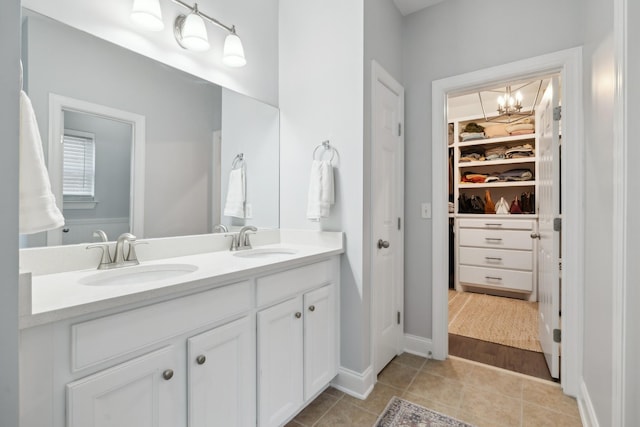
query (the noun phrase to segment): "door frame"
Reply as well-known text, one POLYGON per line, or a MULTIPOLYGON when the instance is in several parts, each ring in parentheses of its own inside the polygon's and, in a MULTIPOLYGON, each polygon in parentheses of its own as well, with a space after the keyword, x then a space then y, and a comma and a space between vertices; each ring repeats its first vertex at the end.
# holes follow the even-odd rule
POLYGON ((445 360, 448 354, 448 299, 446 286, 448 274, 448 234, 448 191, 447 148, 444 143, 447 139, 447 95, 471 91, 492 83, 556 73, 561 75, 563 105, 569 106, 562 111, 562 127, 564 139, 577 142, 564 145, 561 163, 561 182, 571 182, 572 191, 562 191, 561 200, 563 212, 562 231, 562 268, 560 272, 563 284, 561 292, 563 331, 561 370, 561 384, 565 393, 572 396, 578 396, 582 359, 580 355, 583 339, 582 309, 584 268, 584 163, 582 83, 582 47, 577 47, 435 81, 432 85, 432 166, 433 173, 432 192, 433 202, 432 219, 432 300, 433 320, 432 341, 434 359, 445 360))
MULTIPOLYGON (((400 94, 400 119, 401 133, 399 137, 401 145, 397 184, 398 213, 401 223, 401 228, 398 234, 398 254, 399 260, 395 274, 397 281, 398 308, 402 314, 400 318, 400 327, 402 332, 398 335, 397 352, 401 352, 404 347, 404 223, 404 173, 405 167, 404 150, 405 146, 404 135, 404 87, 392 77, 377 61, 373 60, 371 67, 371 108, 370 115, 372 119, 370 124, 371 134, 370 162, 373 166, 374 148, 374 142, 377 137, 373 120, 374 107, 378 101, 377 81, 400 94)), ((371 305, 370 316, 371 346, 370 350, 371 358, 371 367, 375 372, 376 344, 375 325, 376 315, 375 295, 373 283, 373 273, 375 257, 375 251, 370 247, 369 252, 370 261, 369 274, 371 281, 371 305)), ((373 181, 370 177, 369 182, 370 187, 369 209, 370 213, 369 236, 369 242, 371 246, 375 243, 373 216, 373 181)), ((377 373, 373 372, 374 384, 377 373)), ((375 172, 371 169, 370 174, 375 172)))
MULTIPOLYGON (((52 189, 58 208, 63 212, 62 175, 62 150, 60 142, 64 132, 63 110, 93 115, 132 125, 131 175, 130 190, 130 207, 129 220, 131 233, 140 238, 144 237, 144 193, 146 129, 145 122, 145 116, 130 112, 61 95, 49 93, 49 134, 47 163, 52 189)), ((47 231, 47 246, 62 245, 61 229, 47 231)))

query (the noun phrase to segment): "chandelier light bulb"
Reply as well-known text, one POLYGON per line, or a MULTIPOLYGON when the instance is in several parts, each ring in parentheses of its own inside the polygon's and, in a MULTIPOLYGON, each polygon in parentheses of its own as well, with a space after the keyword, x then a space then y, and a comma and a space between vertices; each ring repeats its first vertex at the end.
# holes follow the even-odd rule
POLYGON ((223 62, 226 65, 232 67, 242 67, 246 64, 246 60, 244 55, 244 51, 242 43, 240 39, 235 33, 231 33, 226 37, 224 45, 223 62))

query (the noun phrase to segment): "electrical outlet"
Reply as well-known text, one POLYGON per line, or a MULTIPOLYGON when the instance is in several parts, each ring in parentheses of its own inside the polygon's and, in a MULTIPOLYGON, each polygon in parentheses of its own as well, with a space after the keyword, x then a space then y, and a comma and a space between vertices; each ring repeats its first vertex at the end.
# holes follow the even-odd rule
POLYGON ((426 219, 430 219, 432 215, 431 210, 431 203, 422 203, 421 208, 421 214, 422 218, 426 219))

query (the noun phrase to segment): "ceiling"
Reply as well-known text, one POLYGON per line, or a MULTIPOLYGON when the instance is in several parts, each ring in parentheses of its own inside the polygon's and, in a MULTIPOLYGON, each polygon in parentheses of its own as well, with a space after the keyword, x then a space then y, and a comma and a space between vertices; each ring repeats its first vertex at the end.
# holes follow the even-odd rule
POLYGON ((439 3, 445 0, 392 0, 403 16, 405 16, 425 8, 439 3))

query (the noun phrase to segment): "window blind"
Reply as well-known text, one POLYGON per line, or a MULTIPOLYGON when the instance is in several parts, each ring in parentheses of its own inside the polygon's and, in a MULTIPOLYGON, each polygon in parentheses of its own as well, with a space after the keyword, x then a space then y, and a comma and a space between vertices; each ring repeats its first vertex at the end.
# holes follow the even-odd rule
POLYGON ((95 140, 91 137, 85 137, 65 134, 63 138, 63 196, 79 196, 89 198, 93 198, 95 195, 94 187, 95 179, 95 140))

